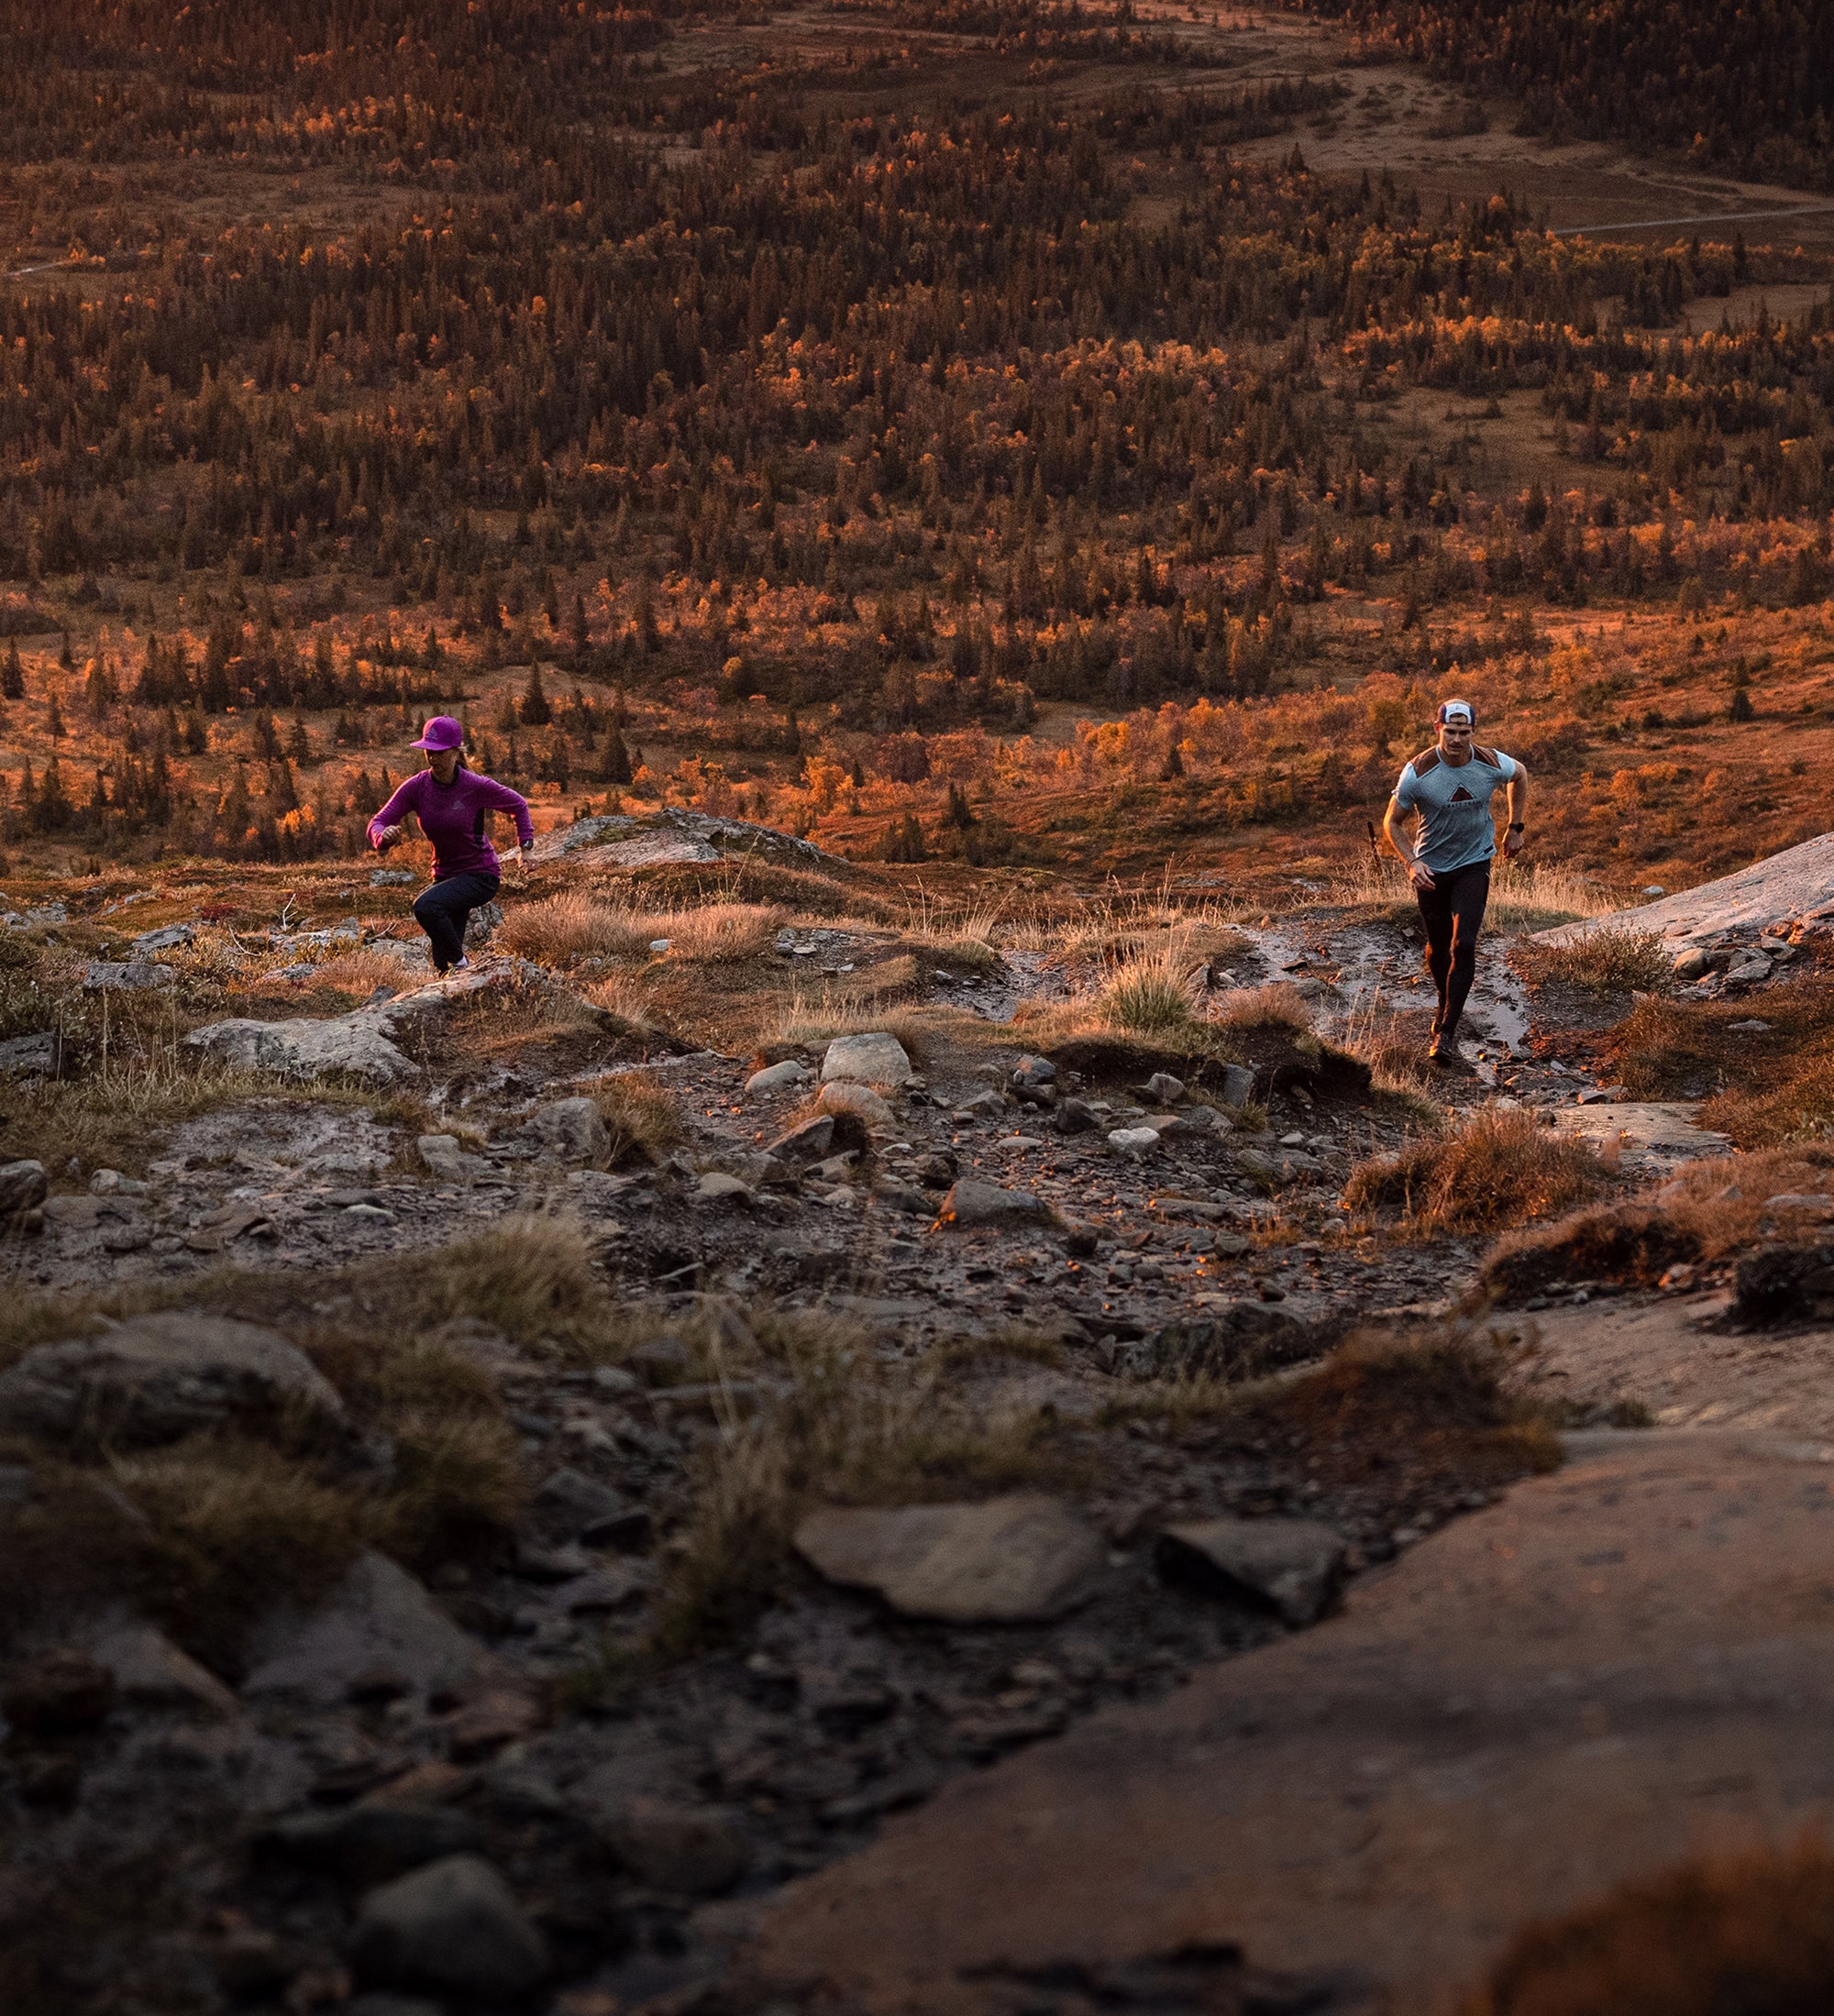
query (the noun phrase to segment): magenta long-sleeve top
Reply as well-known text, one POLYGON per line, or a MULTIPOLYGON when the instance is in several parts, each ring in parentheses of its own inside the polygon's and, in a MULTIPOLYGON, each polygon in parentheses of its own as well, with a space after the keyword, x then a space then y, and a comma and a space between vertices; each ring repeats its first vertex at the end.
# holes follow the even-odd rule
POLYGON ((447 786, 439 784, 429 768, 408 777, 370 821, 368 832, 372 847, 381 845, 383 833, 400 825, 408 811, 413 810, 433 847, 435 880, 462 873, 500 876, 501 864, 485 831, 487 816, 495 811, 514 817, 520 844, 525 847, 533 843, 534 832, 527 801, 518 793, 492 778, 461 767, 447 786))

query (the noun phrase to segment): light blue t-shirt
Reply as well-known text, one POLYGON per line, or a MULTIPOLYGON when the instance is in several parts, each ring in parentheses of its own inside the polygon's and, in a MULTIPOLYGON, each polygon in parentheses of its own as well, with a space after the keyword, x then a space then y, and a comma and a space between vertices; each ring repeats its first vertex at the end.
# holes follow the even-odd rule
POLYGON ((1419 776, 1412 761, 1403 770, 1393 795, 1398 805, 1418 814, 1417 854, 1436 876, 1493 858, 1495 852, 1494 819, 1490 809, 1493 795, 1517 774, 1518 765, 1508 755, 1493 749, 1494 763, 1474 752, 1467 763, 1454 767, 1442 756, 1419 776))

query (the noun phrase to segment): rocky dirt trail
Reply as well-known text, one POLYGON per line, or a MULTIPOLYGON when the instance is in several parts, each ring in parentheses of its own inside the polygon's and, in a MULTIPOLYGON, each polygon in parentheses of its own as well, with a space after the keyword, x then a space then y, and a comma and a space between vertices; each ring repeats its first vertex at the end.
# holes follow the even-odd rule
MULTIPOLYGON (((1599 1302, 1597 1286, 1549 1284, 1528 1390, 1573 1422, 1643 1411, 1696 1435, 1577 1442, 1554 1479, 1509 1486, 1551 1460, 1446 1315, 1479 1282, 1480 1242, 1353 1225, 1341 1198, 1351 1168, 1424 1123, 1331 1040, 1422 1041, 1418 938, 1403 916, 1321 908, 1242 924, 1193 985, 1245 1064, 1191 1036, 1087 1032, 1061 1015, 1101 973, 1047 949, 934 955, 922 994, 838 1036, 700 1051, 586 998, 581 976, 494 954, 446 984, 384 986, 355 1010, 200 1020, 191 1051, 264 1071, 260 1090, 181 1118, 138 1170, 3 1169, 15 1278, 51 1297, 0 1356, 0 1508, 23 1559, 73 1487, 162 1548, 175 1501, 160 1480, 268 1438, 305 1490, 364 1509, 358 1551, 312 1593, 238 1598, 239 1636, 106 1578, 46 1610, 26 1585, 8 1634, 0 1808, 15 1842, 0 1916, 20 1933, 82 1870, 161 1865, 160 1939, 131 1924, 84 1962, 160 2009, 557 2010, 1426 2008, 1480 1961, 1507 1921, 1475 1841, 1519 1779, 1525 1840, 1580 1779, 1585 1854, 1534 1865, 1537 1904, 1641 1866, 1674 1826, 1612 1820, 1650 1762, 1610 1747, 1620 1721, 1677 1716, 1701 1816, 1770 1819, 1784 1730, 1658 1687, 1733 1644, 1740 1579, 1784 1536, 1815 1563, 1825 1331, 1779 1348, 1725 1331, 1719 1301, 1599 1302), (520 1480, 461 1542, 388 1551, 436 1447, 456 1493, 481 1434, 520 1480), (1371 1319, 1426 1339, 1422 1390, 1321 1354, 1371 1319), (1691 1510, 1727 1494, 1713 1603, 1682 1619, 1691 1510), (488 1251, 474 1295, 415 1304, 421 1256, 488 1251), (1647 1647, 1611 1638, 1621 1589, 1647 1595, 1647 1647), (559 1269, 575 1301, 529 1305, 517 1269, 559 1269), (670 1122, 646 1154, 619 1145, 646 1099, 670 1122), (1718 1419, 1795 1439, 1710 1441, 1690 1426, 1718 1419), (798 1476, 856 1465, 810 1512, 798 1476)), ((1500 942, 1486 950, 1464 1070, 1433 1081, 1454 1117, 1512 1104, 1597 1129, 1630 1190, 1696 1152, 1685 1104, 1658 1127, 1611 1098, 1561 997, 1524 987, 1500 942)), ((806 1011, 907 942, 894 929, 793 915, 746 970, 806 1011)), ((22 1946, 66 2008, 94 1986, 50 1934, 22 1946)), ((617 831, 601 845, 732 845, 735 835, 617 831)), ((138 955, 181 988, 191 947, 178 938, 138 955)), ((1768 984, 1716 969, 1708 992, 1768 984)))

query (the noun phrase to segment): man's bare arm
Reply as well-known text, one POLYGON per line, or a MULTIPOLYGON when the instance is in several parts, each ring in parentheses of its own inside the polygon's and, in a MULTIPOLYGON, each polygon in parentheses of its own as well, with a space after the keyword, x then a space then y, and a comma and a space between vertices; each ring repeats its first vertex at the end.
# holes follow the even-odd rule
MULTIPOLYGON (((1518 761, 1513 774, 1507 783, 1507 799, 1508 821, 1511 827, 1525 820, 1530 778, 1525 767, 1518 761)), ((1506 856, 1513 856, 1524 843, 1525 834, 1513 832, 1506 832, 1504 850, 1506 856)))
POLYGON ((1384 832, 1395 853, 1408 868, 1411 878, 1417 887, 1430 889, 1434 885, 1431 870, 1419 859, 1401 829, 1409 814, 1397 799, 1391 797, 1384 819, 1384 832))

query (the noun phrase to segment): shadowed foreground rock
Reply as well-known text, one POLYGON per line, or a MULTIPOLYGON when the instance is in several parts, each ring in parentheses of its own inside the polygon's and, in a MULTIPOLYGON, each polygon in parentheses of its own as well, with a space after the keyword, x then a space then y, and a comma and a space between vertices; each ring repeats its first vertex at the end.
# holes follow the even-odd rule
MULTIPOLYGON (((861 1855, 797 1886, 762 1923, 745 1961, 771 1991, 820 1994, 864 2016, 1007 2016, 1024 1983, 1102 1979, 1166 1955, 1238 1945, 1248 1966, 1319 1990, 1304 2008, 1444 2016, 1526 1919, 1562 1912, 1696 1849, 1758 1838, 1786 1841, 1834 1813, 1834 1449, 1773 1438, 1696 1432, 1584 1438, 1565 1471, 1517 1487, 1503 1504, 1447 1529, 1350 1594, 1344 1614, 1310 1632, 1204 1672, 1167 1701, 1101 1713, 1058 1742, 956 1783, 861 1855)), ((1201 1997, 1148 2006, 1209 2008, 1201 1997)))

